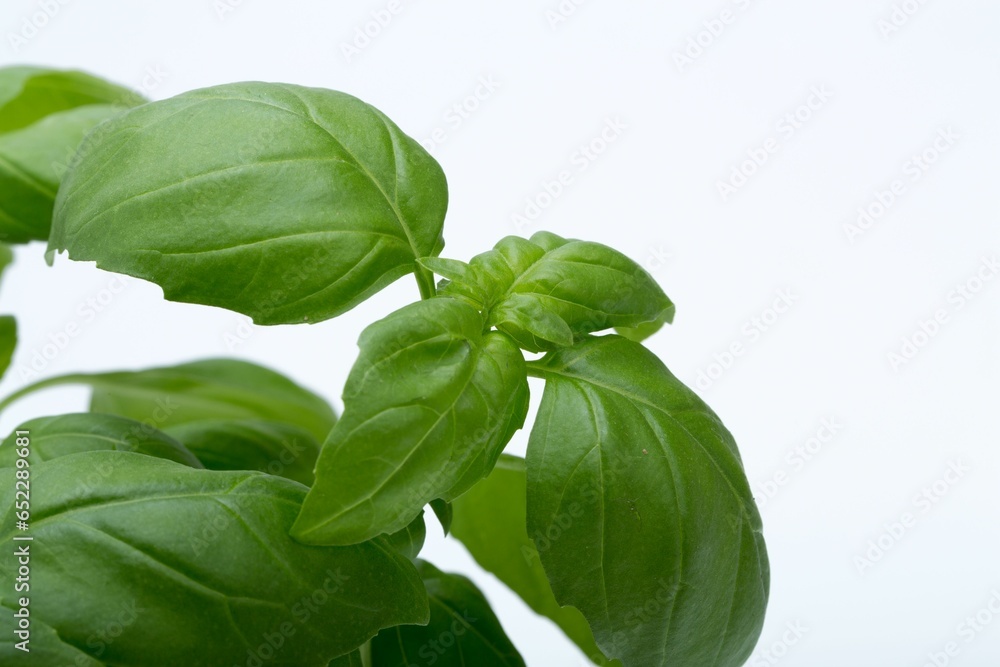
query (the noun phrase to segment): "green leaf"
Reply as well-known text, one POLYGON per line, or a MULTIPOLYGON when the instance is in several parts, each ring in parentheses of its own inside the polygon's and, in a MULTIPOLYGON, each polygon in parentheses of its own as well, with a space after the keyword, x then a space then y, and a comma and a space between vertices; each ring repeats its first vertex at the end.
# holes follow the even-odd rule
POLYGON ((74 159, 74 155, 84 135, 100 123, 124 111, 128 107, 108 105, 91 105, 54 113, 25 128, 0 135, 0 233, 0 238, 9 243, 23 243, 33 240, 47 240, 50 232, 56 193, 64 173, 74 159))
MULTIPOLYGON (((0 663, 7 665, 29 664, 42 666, 55 665, 71 667, 105 667, 104 663, 98 661, 86 653, 62 640, 54 629, 35 618, 31 618, 30 641, 27 646, 31 650, 29 654, 15 647, 22 640, 11 631, 0 636, 0 663), (31 663, 27 662, 30 654, 31 663)), ((0 605, 3 609, 3 616, 11 618, 20 608, 13 598, 9 600, 0 600, 0 605)))
POLYGON ((442 527, 445 537, 450 533, 453 518, 453 504, 441 499, 434 499, 429 503, 438 520, 442 527))
POLYGON ((322 398, 275 371, 244 361, 225 359, 210 359, 165 368, 97 374, 73 374, 44 380, 24 388, 0 402, 0 409, 26 395, 48 387, 70 384, 88 384, 94 389, 90 407, 91 411, 118 415, 153 424, 156 428, 165 429, 181 424, 208 419, 240 419, 278 421, 303 427, 318 440, 324 440, 337 420, 333 410, 322 398))
POLYGON ((84 135, 101 122, 129 108, 146 102, 143 97, 132 91, 80 72, 51 70, 29 67, 0 67, 0 238, 9 244, 48 239, 56 193, 63 175, 84 135))
POLYGON ((146 101, 142 96, 131 90, 78 71, 51 70, 34 67, 16 66, 0 68, 0 134, 26 127, 51 114, 86 106, 107 104, 129 107, 140 105, 146 101))
MULTIPOLYGON (((326 667, 333 658, 354 650, 382 628, 428 621, 427 598, 413 565, 380 540, 350 547, 322 548, 300 545, 286 535, 306 490, 300 484, 278 477, 256 473, 197 470, 165 460, 124 452, 89 452, 58 458, 31 468, 31 616, 57 630, 61 640, 105 663, 122 667, 213 667, 247 663, 269 654, 265 664, 326 667), (79 479, 99 475, 101 483, 80 489, 79 479)), ((13 591, 14 547, 0 552, 0 590, 13 591)), ((0 494, 7 512, 1 525, 13 532, 14 485, 5 483, 0 494)), ((11 636, 13 615, 0 616, 0 636, 11 636)), ((11 545, 11 531, 0 537, 11 545)))
POLYGON ((316 480, 292 533, 308 543, 350 544, 404 528, 432 499, 451 500, 487 475, 514 432, 522 426, 527 409, 528 391, 524 359, 514 343, 501 332, 484 333, 482 316, 474 307, 453 299, 437 298, 409 305, 368 327, 359 338, 361 353, 348 378, 344 393, 345 412, 323 447, 316 470, 316 480))
POLYGON ((12 316, 8 315, 0 316, 0 377, 1 379, 8 369, 12 360, 17 344, 17 326, 16 319, 12 316))
POLYGON ((527 459, 528 526, 558 602, 578 607, 589 621, 603 653, 631 667, 682 665, 738 667, 750 656, 763 624, 769 588, 769 569, 759 518, 734 440, 715 414, 651 353, 638 343, 614 335, 585 339, 572 348, 559 350, 530 367, 547 382, 536 423, 529 439, 527 459))
POLYGON ((341 314, 407 273, 416 271, 425 296, 433 291, 431 276, 416 264, 416 258, 438 254, 443 246, 441 232, 447 204, 447 185, 441 168, 427 152, 376 109, 344 93, 283 84, 239 83, 198 90, 139 107, 111 120, 98 138, 85 140, 80 150, 83 157, 67 174, 57 200, 49 253, 67 249, 72 259, 96 261, 101 268, 150 280, 160 285, 168 299, 223 307, 249 315, 259 324, 315 322, 341 314))
POLYGON ((166 432, 186 446, 210 470, 254 470, 285 477, 310 486, 313 480, 313 470, 320 449, 319 442, 313 434, 303 428, 283 422, 247 420, 219 420, 211 419, 185 423, 167 428, 166 432))
POLYGON ((426 527, 424 519, 424 513, 421 511, 417 518, 401 530, 386 537, 389 544, 396 550, 411 560, 416 560, 423 547, 426 536, 426 527))
POLYGON ((463 543, 480 566, 497 577, 524 600, 533 611, 554 621, 564 632, 595 664, 621 666, 620 662, 607 660, 596 645, 592 631, 583 615, 576 608, 560 606, 551 590, 535 546, 526 529, 526 478, 524 460, 504 454, 489 477, 455 500, 454 536, 463 543))
POLYGON ((463 576, 441 572, 429 563, 419 560, 418 568, 425 583, 430 600, 431 614, 430 623, 425 626, 404 626, 382 631, 372 642, 372 660, 374 667, 410 667, 414 665, 435 665, 439 667, 524 667, 524 661, 508 638, 485 597, 473 583, 463 576))
POLYGON ((615 331, 620 335, 635 342, 642 342, 660 331, 664 325, 672 323, 675 315, 675 308, 673 305, 661 313, 661 314, 656 320, 640 324, 634 327, 616 327, 615 331))
MULTIPOLYGON (((463 271, 448 265, 450 283, 442 288, 442 294, 468 297, 479 293, 488 313, 488 324, 508 333, 527 351, 551 350, 571 345, 575 337, 616 327, 632 328, 646 325, 646 329, 672 320, 674 306, 648 272, 620 252, 598 243, 564 239, 548 232, 539 232, 529 240, 506 236, 494 249, 473 258, 463 271)), ((427 263, 437 273, 446 269, 438 263, 427 263)))
POLYGON ((16 460, 15 443, 18 432, 28 432, 30 440, 28 461, 32 465, 60 457, 82 452, 107 450, 133 452, 172 461, 196 468, 204 468, 200 461, 183 445, 167 435, 142 423, 111 415, 83 413, 39 418, 27 422, 18 427, 0 446, 0 468, 14 467, 16 460))

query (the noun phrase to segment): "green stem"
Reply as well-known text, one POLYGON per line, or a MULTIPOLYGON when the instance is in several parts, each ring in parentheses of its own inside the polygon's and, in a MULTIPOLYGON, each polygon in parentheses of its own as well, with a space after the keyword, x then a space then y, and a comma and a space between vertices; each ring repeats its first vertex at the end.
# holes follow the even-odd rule
POLYGON ((415 276, 420 292, 422 300, 430 299, 436 295, 436 291, 433 274, 422 266, 417 265, 415 271, 415 276))
POLYGON ((72 374, 45 379, 26 386, 9 395, 0 401, 0 413, 15 402, 26 396, 46 388, 70 384, 85 384, 90 381, 91 377, 80 374, 72 374))
POLYGON ((371 667, 372 663, 371 652, 371 643, 370 641, 360 647, 360 651, 362 663, 364 667, 371 667))
POLYGON ((540 365, 538 361, 526 361, 527 376, 543 379, 547 379, 547 374, 545 368, 540 365))

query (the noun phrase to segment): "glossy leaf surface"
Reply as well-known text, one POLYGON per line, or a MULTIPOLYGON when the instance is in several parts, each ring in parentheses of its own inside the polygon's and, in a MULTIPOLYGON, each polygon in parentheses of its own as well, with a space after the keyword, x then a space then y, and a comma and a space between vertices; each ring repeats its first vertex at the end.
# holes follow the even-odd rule
POLYGON ((7 404, 23 396, 48 387, 70 384, 86 384, 94 388, 90 411, 118 415, 153 424, 160 429, 207 419, 240 419, 277 421, 302 427, 320 441, 326 437, 336 420, 333 410, 322 398, 277 372, 249 362, 229 359, 210 359, 170 367, 96 374, 74 374, 47 379, 24 388, 5 400, 7 404))
POLYGON ((768 598, 769 570, 760 521, 734 440, 715 414, 650 352, 639 344, 614 335, 587 339, 532 364, 533 371, 546 379, 546 388, 529 443, 527 460, 528 526, 558 601, 578 607, 590 622, 600 647, 610 657, 620 658, 627 667, 667 667, 671 665, 738 667, 748 658, 759 635, 768 598))
POLYGON ((82 72, 69 70, 55 70, 24 66, 0 67, 0 134, 24 128, 51 114, 91 105, 111 105, 129 107, 140 105, 147 100, 134 91, 82 72))
MULTIPOLYGON (((287 535, 306 488, 282 478, 255 473, 198 470, 164 460, 123 452, 89 452, 57 458, 32 468, 31 617, 55 629, 62 640, 106 664, 124 667, 217 667, 259 660, 261 650, 270 654, 267 664, 289 667, 325 667, 335 657, 351 652, 382 628, 428 620, 426 593, 412 564, 381 541, 340 548, 309 547, 294 542, 287 535), (80 486, 80 478, 99 474, 100 484, 80 486)), ((5 596, 13 587, 13 548, 0 555, 0 582, 5 596)), ((4 531, 13 531, 14 487, 5 485, 0 493, 8 513, 3 518, 4 531)), ((3 614, 0 629, 5 637, 12 633, 13 615, 3 614)))
MULTIPOLYGON (((112 415, 87 413, 38 418, 31 420, 17 427, 16 431, 24 431, 30 434, 29 462, 33 465, 56 458, 82 452, 106 450, 132 452, 172 461, 196 468, 203 468, 201 462, 184 445, 165 434, 142 423, 112 415)), ((0 467, 13 467, 17 457, 15 451, 16 433, 12 433, 0 446, 0 467)))
POLYGON ((313 480, 313 470, 319 451, 319 444, 314 435, 303 428, 282 422, 251 420, 219 420, 211 419, 184 423, 166 429, 167 433, 185 445, 209 470, 234 470, 259 471, 288 478, 310 487, 313 480))
POLYGON ((23 243, 33 240, 47 240, 49 237, 56 194, 65 171, 75 158, 76 150, 86 133, 102 122, 124 111, 127 107, 107 105, 92 105, 54 113, 25 128, 0 135, 0 233, 4 241, 11 243, 23 243))
MULTIPOLYGON (((317 322, 343 313, 401 276, 416 269, 415 258, 436 255, 443 246, 441 231, 447 204, 447 185, 441 168, 424 149, 375 108, 349 95, 328 90, 259 82, 229 84, 194 91, 139 107, 113 119, 101 134, 80 146, 83 157, 67 174, 57 202, 49 251, 67 250, 71 259, 96 261, 99 267, 159 283, 168 299, 223 307, 249 315, 259 324, 317 322)), ((430 277, 420 268, 418 275, 429 290, 430 277)))
POLYGON ((620 666, 620 662, 607 660, 597 646, 587 621, 576 608, 560 606, 551 590, 534 543, 528 535, 526 527, 526 480, 524 460, 513 456, 503 455, 491 475, 454 501, 455 515, 452 533, 469 551, 479 565, 494 575, 524 600, 531 609, 555 622, 565 633, 595 664, 620 666))
POLYGON ((345 385, 344 413, 321 452, 315 482, 293 531, 297 538, 312 543, 349 544, 402 529, 433 499, 452 499, 489 473, 510 437, 522 426, 527 408, 528 390, 523 356, 504 333, 483 333, 483 317, 474 307, 454 299, 438 298, 409 305, 365 329, 359 341, 361 352, 345 385))
POLYGON ((436 665, 440 667, 524 667, 525 663, 510 641, 481 591, 469 580, 463 576, 441 572, 431 564, 420 560, 418 567, 427 589, 431 607, 431 620, 427 626, 402 626, 383 631, 372 642, 372 667, 410 667, 414 665, 436 665))
POLYGON ((533 351, 549 350, 572 345, 574 337, 615 327, 637 327, 646 323, 670 321, 675 307, 644 268, 621 253, 601 244, 576 240, 568 240, 546 232, 539 232, 529 240, 510 236, 500 241, 493 250, 474 257, 465 268, 451 260, 426 260, 424 265, 450 280, 441 292, 480 303, 488 313, 488 323, 509 334, 525 349, 533 351))

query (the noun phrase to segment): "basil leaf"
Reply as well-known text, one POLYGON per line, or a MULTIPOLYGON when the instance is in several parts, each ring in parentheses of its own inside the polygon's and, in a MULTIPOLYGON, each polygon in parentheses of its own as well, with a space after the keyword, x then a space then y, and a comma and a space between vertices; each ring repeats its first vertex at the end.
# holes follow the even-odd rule
POLYGON ((399 530, 412 521, 427 503, 438 498, 450 500, 489 473, 507 442, 523 423, 527 408, 528 391, 524 358, 509 337, 497 332, 483 334, 483 316, 473 307, 455 299, 437 298, 412 304, 369 326, 359 338, 360 355, 349 376, 344 391, 345 412, 324 445, 316 468, 316 479, 293 530, 295 537, 309 543, 349 544, 399 530))
MULTIPOLYGON (((86 452, 49 461, 32 468, 31 616, 55 629, 63 641, 108 664, 124 667, 212 667, 246 663, 267 654, 269 664, 326 667, 331 659, 354 650, 381 629, 399 624, 427 622, 427 598, 413 565, 380 540, 350 547, 320 548, 297 544, 287 534, 306 489, 284 478, 254 473, 197 470, 171 462, 126 452, 86 452), (101 484, 80 487, 80 478, 99 474, 101 484), (96 641, 115 623, 113 641, 96 641)), ((0 553, 0 590, 13 590, 14 548, 0 553)), ((14 531, 13 484, 0 490, 5 509, 4 531, 14 531)), ((0 636, 11 636, 13 615, 2 614, 0 636)), ((8 544, 12 532, 0 536, 8 544)))
POLYGON ((591 624, 600 648, 626 665, 707 665, 735 667, 747 660, 761 631, 768 594, 770 573, 759 518, 734 440, 715 414, 650 352, 637 343, 613 335, 586 339, 531 366, 547 383, 527 452, 528 526, 558 602, 578 607, 591 624))
MULTIPOLYGON (((176 462, 195 468, 203 468, 202 463, 183 445, 167 435, 142 423, 111 415, 84 413, 38 418, 20 425, 16 431, 30 431, 31 445, 29 449, 28 462, 33 465, 56 458, 82 452, 107 450, 133 452, 176 462)), ((16 459, 15 442, 17 436, 15 431, 0 445, 0 468, 14 467, 16 459)))
POLYGON ((542 566, 535 546, 526 529, 526 480, 524 459, 503 454, 491 475, 454 501, 455 515, 453 534, 468 550, 481 567, 493 574, 523 599, 532 610, 554 621, 565 633, 595 664, 621 666, 620 662, 607 660, 596 645, 592 631, 584 616, 575 608, 561 606, 556 600, 542 566))
POLYGON ((16 319, 12 316, 8 315, 4 315, 0 317, 0 377, 1 379, 10 366, 17 343, 17 326, 16 319))
POLYGON ((438 498, 430 501, 430 505, 438 520, 442 527, 445 537, 449 534, 453 520, 453 504, 438 498))
POLYGON ((643 330, 629 335, 644 336, 673 319, 674 306, 655 281, 643 268, 621 253, 601 244, 567 239, 540 231, 529 240, 513 237, 502 239, 494 249, 473 258, 465 269, 438 263, 426 263, 437 272, 446 271, 451 283, 442 288, 442 294, 472 298, 479 295, 488 313, 488 324, 508 333, 527 351, 551 350, 572 345, 574 337, 615 327, 630 328, 644 326, 643 330))
POLYGON ((318 440, 325 439, 337 418, 332 409, 321 397, 274 371, 249 362, 229 359, 210 359, 169 367, 98 374, 74 374, 43 380, 16 392, 0 403, 0 409, 24 396, 47 387, 71 384, 88 384, 94 389, 90 407, 91 411, 118 415, 145 422, 150 421, 159 429, 207 419, 261 419, 297 425, 307 430, 318 440))
POLYGON ((417 518, 401 530, 386 537, 387 542, 397 551, 404 555, 411 560, 416 560, 423 547, 426 537, 426 528, 423 511, 421 511, 417 518))
POLYGON ((26 127, 51 114, 84 106, 108 104, 128 107, 140 105, 146 101, 142 96, 128 89, 78 71, 63 71, 21 66, 0 68, 0 134, 26 127))
POLYGON ((487 667, 524 667, 524 661, 504 632, 502 627, 480 590, 464 576, 442 572, 429 563, 419 560, 417 566, 425 583, 430 601, 431 615, 429 624, 425 626, 404 626, 382 631, 372 642, 372 662, 375 667, 410 667, 417 664, 450 667, 482 666, 487 667))
MULTIPOLYGON (((29 654, 15 646, 23 640, 14 634, 13 626, 0 637, 0 663, 7 665, 29 664, 48 666, 87 667, 105 667, 104 663, 98 661, 74 646, 63 642, 54 629, 35 618, 30 618, 29 643, 25 646, 31 650, 29 654)), ((21 608, 12 600, 0 600, 0 605, 5 621, 21 608)))
POLYGON ((25 243, 32 240, 48 240, 56 194, 63 176, 85 134, 100 123, 126 110, 126 106, 92 105, 54 113, 25 128, 0 135, 0 232, 8 243, 25 243))
POLYGON ((641 342, 647 339, 661 330, 665 324, 672 324, 675 314, 675 307, 670 307, 661 314, 656 320, 640 324, 634 327, 616 327, 615 330, 617 334, 635 342, 641 342))
POLYGON ((49 249, 51 253, 67 249, 72 259, 96 261, 101 268, 150 280, 161 286, 167 299, 224 307, 250 316, 259 324, 315 322, 341 314, 407 273, 415 271, 426 295, 433 289, 430 274, 416 265, 415 258, 437 254, 443 246, 441 234, 447 203, 447 185, 441 168, 427 152, 376 109, 344 93, 283 84, 237 83, 198 90, 139 107, 111 120, 99 137, 83 141, 80 161, 67 173, 58 198, 49 249))
POLYGON ((177 425, 166 429, 168 434, 182 443, 210 470, 254 470, 285 477, 310 486, 313 480, 313 470, 319 451, 319 443, 313 434, 300 427, 280 422, 247 420, 201 420, 177 425))

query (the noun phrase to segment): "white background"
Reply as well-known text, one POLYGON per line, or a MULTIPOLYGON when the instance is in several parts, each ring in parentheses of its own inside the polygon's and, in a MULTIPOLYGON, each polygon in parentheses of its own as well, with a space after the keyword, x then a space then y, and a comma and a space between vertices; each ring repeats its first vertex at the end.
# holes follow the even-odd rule
MULTIPOLYGON (((397 15, 349 62, 342 49, 389 0, 365 2, 176 0, 161 2, 64 1, 38 31, 26 26, 44 2, 4 0, 0 15, 0 61, 82 68, 162 98, 198 87, 239 80, 283 81, 345 90, 379 107, 418 140, 444 127, 447 140, 433 149, 449 177, 451 196, 445 256, 466 259, 506 235, 542 230, 611 244, 647 265, 678 305, 677 322, 648 343, 683 380, 695 385, 702 371, 718 377, 698 389, 734 432, 762 509, 773 570, 772 599, 761 643, 750 664, 814 667, 920 665, 955 641, 947 664, 974 667, 1000 665, 1000 616, 970 633, 964 623, 1000 592, 1000 461, 997 450, 1000 283, 982 261, 1000 256, 997 216, 1000 4, 983 0, 911 0, 890 33, 893 0, 652 2, 583 1, 564 22, 546 16, 559 2, 513 3, 402 0, 397 15), (512 220, 562 170, 570 170, 574 182, 526 227, 512 220), (717 185, 770 139, 775 152, 724 201, 717 185), (627 125, 618 138, 582 172, 573 157, 612 119, 627 125), (851 238, 845 228, 897 179, 904 188, 880 218, 851 238), (452 106, 475 94, 481 77, 492 77, 500 88, 468 103, 476 108, 459 125, 445 119, 452 106), (793 453, 818 433, 825 419, 837 423, 837 431, 803 462, 793 453), (954 465, 968 470, 938 485, 933 504, 916 498, 954 465), (916 335, 919 351, 902 365, 889 359, 916 335), (775 318, 769 310, 782 289, 794 304, 775 318), (945 319, 932 336, 921 335, 920 325, 942 311, 945 319), (937 134, 949 129, 956 137, 941 155, 933 148, 937 134), (912 159, 927 150, 934 163, 914 173, 912 159), (908 513, 914 518, 898 538, 887 531, 908 513), (780 121, 797 110, 803 120, 791 133, 780 121), (831 96, 803 109, 815 86, 831 96), (722 369, 725 351, 740 342, 743 351, 722 369), (784 633, 789 622, 806 629, 800 638, 784 633), (15 48, 10 34, 33 35, 15 48), (771 323, 753 335, 755 317, 771 323), (728 24, 712 24, 727 9, 728 24), (881 538, 885 554, 869 550, 881 538)), ((361 327, 418 296, 413 281, 405 279, 340 319, 313 326, 246 329, 242 318, 223 310, 164 302, 157 287, 134 280, 91 320, 85 301, 105 298, 111 275, 61 257, 48 269, 39 243, 17 249, 17 263, 2 284, 2 309, 18 315, 22 340, 2 393, 18 388, 36 353, 73 322, 82 332, 43 365, 42 375, 160 365, 229 354, 277 367, 337 404, 361 327)), ((426 552, 440 567, 473 574, 532 667, 582 666, 583 659, 549 622, 539 619, 473 564, 460 545, 434 537, 426 552)), ((26 417, 84 408, 85 391, 60 389, 21 403, 1 420, 4 432, 26 417)), ((522 453, 527 435, 520 433, 510 450, 522 453)))

